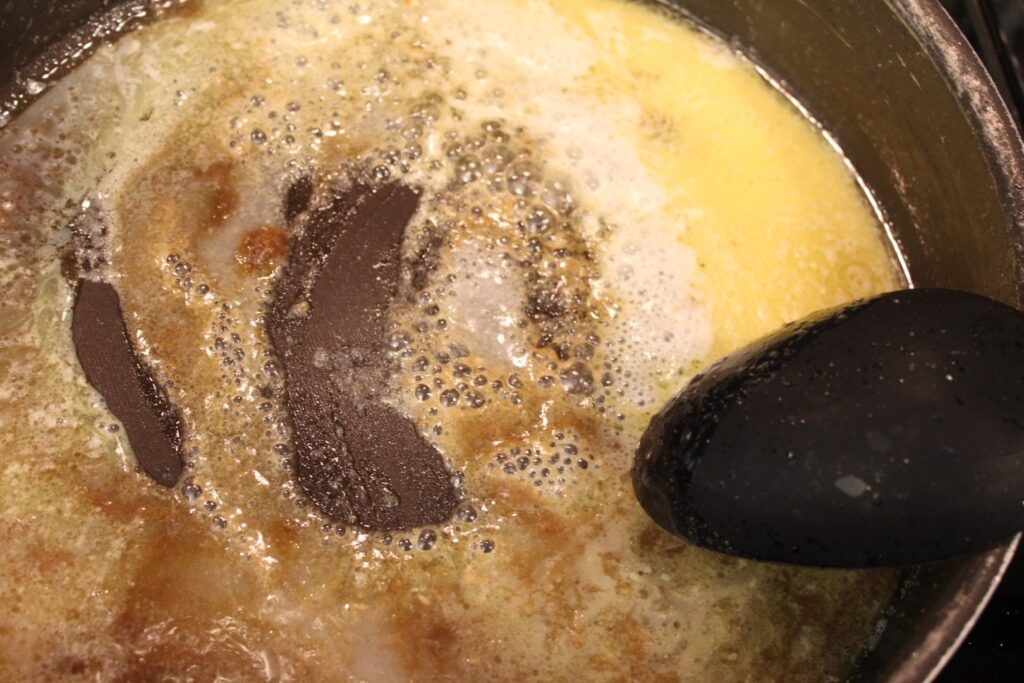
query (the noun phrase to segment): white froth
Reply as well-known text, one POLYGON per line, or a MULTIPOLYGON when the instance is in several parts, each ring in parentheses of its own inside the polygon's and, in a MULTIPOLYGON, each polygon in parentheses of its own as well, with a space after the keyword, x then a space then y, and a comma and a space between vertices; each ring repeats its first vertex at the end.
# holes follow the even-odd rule
MULTIPOLYGON (((432 7, 432 30, 437 32, 452 55, 452 69, 471 82, 480 69, 494 76, 489 82, 501 85, 506 97, 491 102, 483 101, 474 114, 482 118, 505 118, 546 143, 550 161, 573 174, 595 212, 631 230, 656 232, 663 224, 660 214, 666 203, 666 189, 645 167, 633 141, 643 114, 635 99, 615 93, 601 93, 587 85, 587 76, 606 56, 606 46, 568 26, 547 3, 496 3, 484 13, 470 3, 448 2, 432 7), (528 31, 519 30, 524 24, 532 28, 528 31)), ((587 225, 593 234, 598 226, 592 222, 587 225)))
POLYGON ((445 314, 452 327, 464 336, 465 341, 471 342, 476 353, 488 360, 501 363, 509 363, 520 368, 525 366, 528 353, 516 329, 516 323, 520 318, 526 295, 521 275, 511 262, 495 256, 475 241, 466 241, 459 244, 451 257, 455 265, 454 271, 461 274, 450 287, 451 297, 444 299, 445 314))
POLYGON ((633 369, 634 379, 626 392, 637 401, 656 401, 678 388, 684 375, 694 370, 693 363, 705 358, 713 338, 708 311, 694 284, 697 267, 695 252, 670 234, 643 235, 624 230, 616 233, 600 250, 604 283, 620 302, 615 313, 612 338, 623 366, 633 369))
MULTIPOLYGON (((600 255, 604 280, 593 283, 596 291, 618 302, 618 317, 612 337, 625 339, 619 350, 622 363, 639 371, 627 394, 636 400, 656 400, 678 385, 680 372, 689 372, 695 362, 705 358, 713 339, 709 313, 695 293, 696 252, 678 239, 685 231, 685 217, 668 210, 667 189, 645 166, 636 147, 636 132, 641 126, 642 110, 635 100, 621 93, 599 93, 586 84, 587 75, 604 59, 614 59, 616 46, 602 43, 567 25, 546 2, 495 3, 484 13, 471 3, 445 2, 430 8, 431 30, 444 39, 445 49, 453 55, 452 68, 468 81, 485 69, 505 90, 506 96, 489 104, 486 100, 472 112, 477 118, 501 118, 523 126, 544 143, 549 163, 567 172, 589 210, 582 224, 588 240, 600 255), (611 242, 597 237, 611 229, 611 242)), ((737 59, 724 47, 708 42, 701 55, 721 68, 736 67, 737 59)), ((597 11, 587 18, 602 36, 622 35, 612 26, 600 26, 606 17, 597 11)))

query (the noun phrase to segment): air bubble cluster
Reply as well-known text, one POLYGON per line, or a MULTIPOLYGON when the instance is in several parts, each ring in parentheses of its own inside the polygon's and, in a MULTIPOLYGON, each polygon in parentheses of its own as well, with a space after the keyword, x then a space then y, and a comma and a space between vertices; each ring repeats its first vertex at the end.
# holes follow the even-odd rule
MULTIPOLYGON (((316 359, 322 370, 358 404, 384 400, 409 410, 458 475, 470 455, 499 473, 521 479, 537 491, 565 491, 599 457, 587 439, 553 444, 538 415, 543 406, 559 403, 566 410, 605 414, 608 401, 630 385, 610 353, 616 341, 607 342, 606 306, 592 286, 601 276, 587 226, 597 223, 579 182, 554 162, 553 141, 497 114, 509 95, 496 85, 498 77, 483 69, 466 81, 415 26, 405 25, 385 40, 365 28, 367 40, 354 42, 345 62, 314 50, 300 56, 285 49, 267 69, 273 78, 244 79, 236 95, 211 99, 200 82, 177 76, 158 101, 180 118, 202 111, 203 128, 175 142, 188 150, 176 167, 158 158, 178 154, 174 146, 157 151, 147 173, 199 178, 210 199, 169 202, 162 183, 138 184, 156 195, 136 198, 178 212, 153 261, 159 268, 159 291, 153 300, 192 308, 204 327, 194 350, 215 363, 217 375, 171 389, 194 417, 196 428, 186 436, 198 451, 181 494, 209 523, 233 529, 253 500, 231 477, 255 487, 248 469, 257 467, 288 515, 323 530, 316 511, 294 486, 290 432, 280 368, 261 332, 261 307, 273 293, 272 275, 257 283, 241 279, 233 251, 226 267, 217 252, 244 220, 275 226, 291 237, 303 228, 304 207, 291 217, 284 208, 286 188, 297 178, 310 178, 312 207, 332 188, 354 182, 403 182, 422 190, 420 209, 405 241, 403 284, 389 315, 393 325, 383 349, 352 348, 316 359), (464 453, 459 441, 467 426, 499 430, 511 415, 521 423, 521 432, 498 452, 464 453), (501 318, 486 334, 474 334, 476 318, 501 318), (246 471, 244 475, 219 476, 219 469, 246 471)), ((109 247, 96 200, 71 228, 76 263, 89 268, 109 268, 109 247)), ((465 503, 452 521, 480 543, 477 528, 487 522, 487 506, 465 503)), ((439 532, 418 530, 392 540, 391 548, 428 550, 436 545, 439 532)), ((216 63, 203 77, 228 79, 231 65, 216 63)), ((291 313, 297 318, 309 315, 309 302, 299 302, 291 313)), ((156 359, 173 342, 155 336, 156 359)), ((139 112, 142 121, 158 120, 158 110, 139 112)), ((344 529, 323 534, 334 543, 344 529)), ((307 30, 288 19, 288 30, 307 30)), ((70 159, 53 160, 66 168, 70 159)))

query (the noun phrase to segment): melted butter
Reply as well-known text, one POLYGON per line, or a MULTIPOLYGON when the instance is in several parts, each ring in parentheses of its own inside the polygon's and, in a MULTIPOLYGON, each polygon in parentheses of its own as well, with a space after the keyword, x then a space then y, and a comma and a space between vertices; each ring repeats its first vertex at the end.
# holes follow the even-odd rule
POLYGON ((723 45, 707 40, 679 41, 676 27, 638 6, 618 5, 616 14, 605 11, 608 2, 575 1, 557 4, 574 22, 584 26, 594 40, 614 46, 611 58, 604 60, 593 77, 595 87, 613 93, 632 93, 642 105, 641 125, 632 132, 647 169, 666 181, 670 210, 685 217, 686 232, 679 237, 698 254, 704 300, 714 317, 715 337, 711 356, 719 356, 812 311, 897 288, 899 284, 870 210, 839 157, 829 150, 819 131, 800 118, 750 67, 729 54, 723 45))
POLYGON ((581 671, 599 679, 816 681, 839 676, 871 631, 896 582, 892 573, 800 570, 738 561, 683 545, 654 527, 633 501, 628 475, 634 445, 651 412, 703 364, 782 323, 821 307, 899 286, 876 223, 841 160, 807 121, 724 46, 659 13, 618 0, 499 0, 486 8, 459 1, 351 3, 224 0, 150 26, 104 48, 0 133, 0 237, 4 239, 2 338, 0 589, 13 614, 0 629, 0 670, 15 678, 429 679, 478 677, 560 679, 581 671), (450 526, 371 536, 323 518, 304 501, 289 477, 288 424, 280 403, 281 386, 259 317, 274 273, 250 266, 251 244, 267 234, 287 234, 280 201, 293 179, 312 175, 321 191, 355 174, 352 165, 424 187, 424 203, 407 239, 409 280, 392 312, 396 373, 386 391, 444 452, 468 496, 450 526), (189 468, 179 491, 163 491, 137 473, 126 440, 78 371, 68 333, 68 294, 54 263, 72 207, 87 200, 111 228, 109 276, 120 288, 129 329, 184 415, 189 468), (543 297, 545 315, 524 315, 530 295, 543 297))

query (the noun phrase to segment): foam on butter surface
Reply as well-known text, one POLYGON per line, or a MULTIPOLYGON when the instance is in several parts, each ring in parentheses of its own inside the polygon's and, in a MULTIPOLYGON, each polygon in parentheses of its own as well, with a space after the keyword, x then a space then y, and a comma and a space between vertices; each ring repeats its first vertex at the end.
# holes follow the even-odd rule
POLYGON ((380 0, 206 0, 104 47, 0 132, 0 373, 0 601, 12 608, 0 631, 0 671, 13 678, 356 680, 520 679, 837 680, 871 634, 896 582, 892 573, 816 571, 746 563, 684 545, 653 526, 635 503, 628 480, 633 448, 650 414, 704 364, 790 319, 899 284, 876 221, 845 167, 815 128, 727 47, 667 15, 623 0, 380 0), (314 178, 318 202, 356 175, 403 180, 424 189, 422 205, 407 237, 406 282, 392 313, 395 374, 383 389, 443 452, 467 496, 450 525, 377 536, 322 518, 290 480, 289 425, 280 400, 282 385, 260 318, 293 230, 284 224, 281 198, 296 178, 314 178), (129 330, 186 419, 187 477, 175 491, 160 490, 137 471, 125 436, 81 375, 69 341, 69 291, 57 264, 76 213, 106 227, 103 274, 120 288, 129 330))

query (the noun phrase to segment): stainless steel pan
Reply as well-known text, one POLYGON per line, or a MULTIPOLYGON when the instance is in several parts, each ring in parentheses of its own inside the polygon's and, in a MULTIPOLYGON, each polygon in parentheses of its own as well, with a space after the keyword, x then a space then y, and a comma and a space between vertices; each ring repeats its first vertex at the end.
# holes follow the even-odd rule
MULTIPOLYGON (((660 0, 663 6, 682 13, 733 42, 817 119, 845 153, 875 200, 914 285, 958 288, 981 293, 1024 308, 1024 156, 1019 135, 991 80, 959 31, 935 0, 660 0)), ((922 682, 932 680, 966 635, 998 583, 1017 542, 979 556, 909 572, 902 596, 893 606, 876 644, 864 655, 852 677, 856 681, 922 682)), ((141 0, 0 0, 0 82, 10 81, 6 91, 0 89, 0 113, 32 95, 14 77, 39 78, 62 69, 77 56, 49 46, 75 28, 97 41, 142 19, 148 2, 141 0), (119 16, 116 26, 87 19, 112 8, 119 16)))

